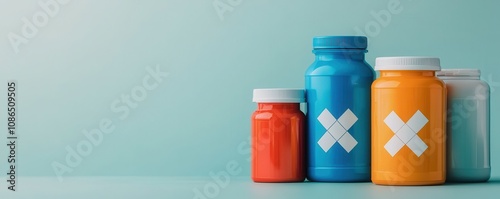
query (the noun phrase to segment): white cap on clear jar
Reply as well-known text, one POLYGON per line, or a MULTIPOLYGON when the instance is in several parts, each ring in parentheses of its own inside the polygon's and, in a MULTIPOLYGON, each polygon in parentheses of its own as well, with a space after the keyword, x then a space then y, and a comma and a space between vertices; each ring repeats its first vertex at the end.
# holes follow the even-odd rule
POLYGON ((440 71, 436 72, 436 76, 441 77, 479 77, 480 75, 480 70, 478 69, 443 69, 440 71))

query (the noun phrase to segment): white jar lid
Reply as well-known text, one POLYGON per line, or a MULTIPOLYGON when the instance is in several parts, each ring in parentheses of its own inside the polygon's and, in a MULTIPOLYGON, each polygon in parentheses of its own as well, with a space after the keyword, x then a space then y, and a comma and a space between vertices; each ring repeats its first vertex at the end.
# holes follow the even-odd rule
POLYGON ((423 70, 438 71, 441 69, 440 62, 439 58, 431 57, 377 57, 376 60, 375 70, 423 70))
POLYGON ((277 88, 272 88, 268 89, 254 89, 253 92, 253 102, 264 103, 266 102, 271 103, 280 103, 278 102, 285 103, 298 103, 305 102, 305 93, 304 89, 297 89, 277 88))
POLYGON ((478 69, 441 69, 443 70, 439 71, 436 72, 436 76, 441 77, 479 77, 480 75, 480 70, 478 69))

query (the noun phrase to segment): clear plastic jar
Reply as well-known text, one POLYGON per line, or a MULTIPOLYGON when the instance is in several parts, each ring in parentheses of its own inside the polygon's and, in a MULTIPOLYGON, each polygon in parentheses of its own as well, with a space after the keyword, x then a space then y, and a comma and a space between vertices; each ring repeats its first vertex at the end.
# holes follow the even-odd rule
POLYGON ((490 163, 490 90, 488 84, 480 79, 480 71, 477 69, 446 69, 437 72, 437 76, 445 82, 448 90, 447 99, 448 103, 447 138, 447 181, 458 182, 478 182, 487 181, 490 177, 491 170, 490 163))

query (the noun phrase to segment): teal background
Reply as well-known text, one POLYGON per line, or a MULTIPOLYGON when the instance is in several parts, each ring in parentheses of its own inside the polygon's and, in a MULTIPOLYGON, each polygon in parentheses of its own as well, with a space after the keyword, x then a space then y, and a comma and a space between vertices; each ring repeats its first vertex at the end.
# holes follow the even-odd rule
MULTIPOLYGON (((96 128, 102 118, 110 118, 116 127, 113 133, 104 135, 104 141, 73 170, 63 176, 175 176, 208 177, 210 172, 223 171, 229 161, 238 161, 242 168, 240 176, 249 176, 248 152, 237 148, 247 144, 250 133, 250 116, 256 106, 251 101, 252 88, 285 87, 303 87, 305 70, 313 62, 312 37, 318 35, 360 35, 356 28, 366 33, 365 27, 376 22, 381 29, 377 32, 372 28, 368 35, 369 45, 366 59, 373 67, 375 58, 381 56, 416 55, 440 57, 443 68, 478 68, 482 70, 482 78, 491 84, 491 159, 493 176, 500 176, 499 112, 500 86, 500 61, 497 48, 500 44, 499 1, 492 0, 474 1, 462 1, 400 0, 401 12, 393 15, 386 27, 379 24, 371 13, 386 10, 388 1, 344 0, 285 1, 243 0, 230 11, 224 13, 224 21, 219 18, 211 0, 173 1, 129 1, 107 0, 71 1, 60 8, 27 44, 21 44, 19 53, 15 53, 8 39, 9 32, 21 35, 22 17, 31 18, 34 13, 42 11, 37 0, 14 1, 0 0, 0 61, 1 97, 6 95, 5 81, 12 80, 18 81, 19 176, 56 176, 51 165, 54 161, 63 163, 66 153, 65 146, 74 147, 85 138, 81 131, 96 128), (170 74, 122 121, 119 114, 109 109, 112 102, 141 84, 148 66, 157 66, 170 74)), ((7 171, 6 158, 0 158, 0 171, 7 171)), ((6 98, 0 97, 0 110, 5 111, 6 98)), ((0 157, 7 157, 4 145, 0 150, 0 157)), ((6 121, 6 114, 0 114, 0 121, 6 121)), ((6 142, 2 132, 0 143, 6 142)), ((0 122, 3 129, 6 122, 0 122)))

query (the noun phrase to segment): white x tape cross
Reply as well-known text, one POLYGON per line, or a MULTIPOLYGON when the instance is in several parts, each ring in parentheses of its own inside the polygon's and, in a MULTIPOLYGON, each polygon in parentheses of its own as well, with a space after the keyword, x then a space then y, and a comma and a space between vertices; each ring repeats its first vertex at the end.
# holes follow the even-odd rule
POLYGON ((393 111, 386 117, 384 121, 386 124, 395 134, 386 144, 384 147, 389 153, 392 157, 405 145, 407 146, 419 157, 428 147, 423 141, 417 134, 425 125, 429 121, 418 109, 416 112, 406 123, 402 121, 400 117, 393 111))
POLYGON ((317 118, 323 127, 327 130, 317 143, 322 149, 326 152, 337 142, 349 153, 358 143, 354 138, 348 131, 354 124, 358 119, 354 113, 349 109, 348 109, 337 119, 325 108, 321 114, 317 118))

